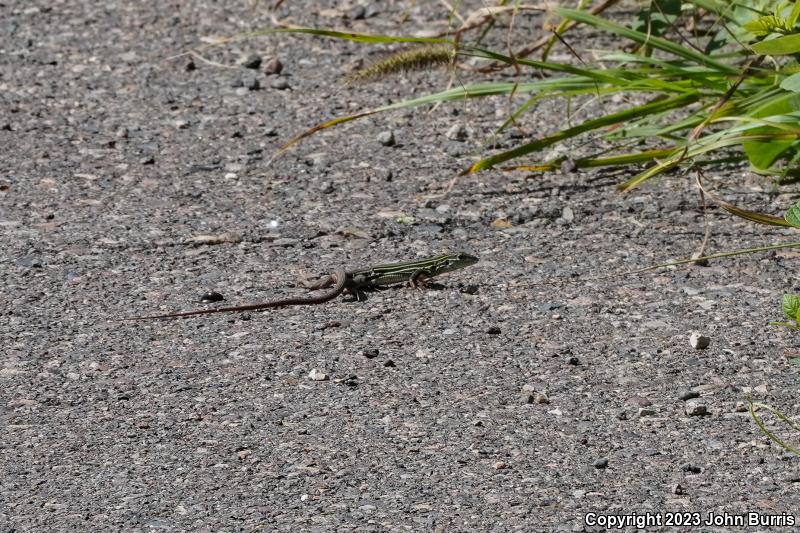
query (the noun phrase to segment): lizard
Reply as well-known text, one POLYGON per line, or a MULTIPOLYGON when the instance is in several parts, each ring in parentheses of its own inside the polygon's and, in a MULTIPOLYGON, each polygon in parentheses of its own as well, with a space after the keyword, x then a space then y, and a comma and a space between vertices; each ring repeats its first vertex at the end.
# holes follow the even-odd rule
POLYGON ((462 252, 443 254, 415 261, 385 264, 352 270, 339 269, 306 287, 312 291, 334 287, 330 290, 317 296, 307 297, 293 297, 256 304, 147 316, 133 317, 124 320, 175 319, 200 315, 231 312, 258 311, 285 306, 322 304, 329 301, 344 293, 355 294, 357 298, 360 291, 378 288, 404 282, 415 288, 436 276, 472 265, 479 261, 478 257, 462 252))

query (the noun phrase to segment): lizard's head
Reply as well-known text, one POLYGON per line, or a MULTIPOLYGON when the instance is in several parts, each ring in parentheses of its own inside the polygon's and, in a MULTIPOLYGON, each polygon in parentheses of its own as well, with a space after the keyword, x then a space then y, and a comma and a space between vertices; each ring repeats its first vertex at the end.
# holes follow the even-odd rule
POLYGON ((445 269, 446 271, 450 271, 466 267, 474 264, 479 261, 478 257, 469 254, 465 252, 455 252, 457 253, 448 254, 447 259, 447 265, 445 269))

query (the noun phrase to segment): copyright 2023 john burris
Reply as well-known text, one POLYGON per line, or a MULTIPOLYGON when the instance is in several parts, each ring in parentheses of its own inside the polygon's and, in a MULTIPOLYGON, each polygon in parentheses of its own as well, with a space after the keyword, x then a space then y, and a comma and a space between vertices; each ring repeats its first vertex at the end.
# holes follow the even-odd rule
POLYGON ((609 514, 590 512, 584 516, 584 524, 591 527, 598 526, 608 530, 620 530, 627 527, 642 529, 649 527, 690 527, 694 526, 761 527, 792 527, 799 523, 794 513, 763 513, 754 511, 742 513, 716 512, 711 512, 653 512, 617 514, 609 514))

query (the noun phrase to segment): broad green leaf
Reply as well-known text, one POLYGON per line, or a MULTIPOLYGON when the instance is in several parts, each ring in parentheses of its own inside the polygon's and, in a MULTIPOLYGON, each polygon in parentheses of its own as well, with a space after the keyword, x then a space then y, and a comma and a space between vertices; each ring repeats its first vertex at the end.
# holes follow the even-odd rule
POLYGON ((758 54, 769 55, 788 55, 800 52, 800 34, 793 34, 759 42, 752 45, 752 50, 758 54))
POLYGON ((797 203, 786 211, 784 215, 785 220, 790 224, 795 227, 800 228, 800 200, 797 203))
MULTIPOLYGON (((795 143, 796 139, 787 139, 773 140, 743 143, 743 148, 751 164, 757 169, 762 170, 770 168, 777 158, 795 143)), ((761 128, 753 133, 765 134, 774 133, 778 136, 782 135, 780 131, 769 128, 761 128)))
POLYGON ((800 73, 796 73, 789 76, 780 82, 780 86, 782 89, 796 93, 800 93, 800 73))
POLYGON ((767 100, 748 112, 747 114, 753 117, 760 118, 776 115, 787 115, 800 109, 800 94, 791 92, 785 93, 776 97, 768 97, 767 100))
POLYGON ((787 318, 800 324, 798 320, 798 316, 800 313, 800 295, 794 294, 784 294, 782 301, 782 309, 784 314, 787 318))

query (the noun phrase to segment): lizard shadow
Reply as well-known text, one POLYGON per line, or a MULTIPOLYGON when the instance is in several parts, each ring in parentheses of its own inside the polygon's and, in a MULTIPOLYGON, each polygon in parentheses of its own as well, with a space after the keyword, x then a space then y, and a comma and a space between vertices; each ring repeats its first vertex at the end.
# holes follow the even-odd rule
MULTIPOLYGON (((370 294, 388 291, 407 290, 410 288, 406 285, 392 285, 394 286, 378 287, 367 289, 359 289, 356 291, 351 293, 342 299, 346 302, 359 302, 368 300, 370 294)), ((420 291, 427 290, 443 290, 448 287, 442 283, 431 282, 415 289, 420 291)))

